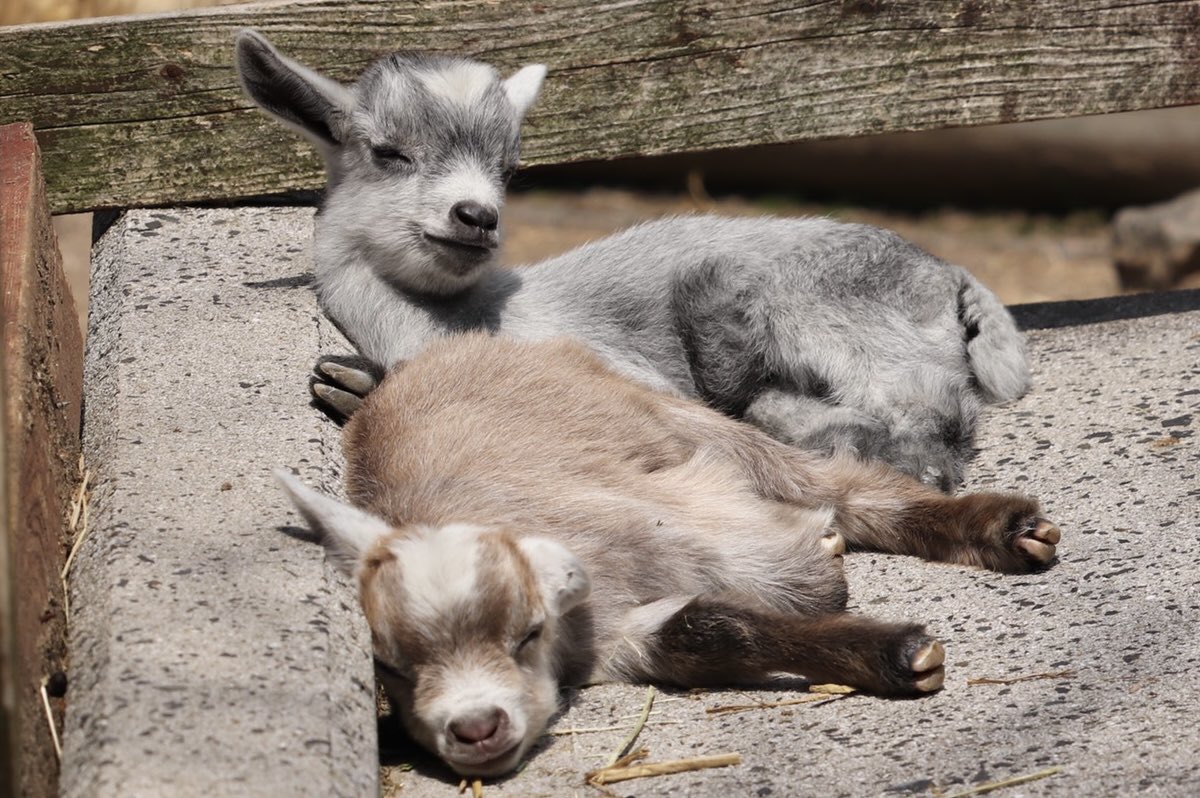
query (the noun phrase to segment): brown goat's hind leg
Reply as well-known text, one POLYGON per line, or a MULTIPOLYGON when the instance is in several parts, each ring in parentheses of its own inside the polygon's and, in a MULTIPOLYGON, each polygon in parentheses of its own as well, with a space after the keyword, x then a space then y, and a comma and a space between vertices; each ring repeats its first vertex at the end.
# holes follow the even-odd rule
POLYGON ((827 502, 837 508, 834 526, 845 538, 850 549, 864 549, 917 556, 930 560, 977 566, 1003 572, 1023 573, 1045 566, 1054 559, 1061 534, 1057 526, 1041 516, 1037 500, 1017 494, 979 493, 951 498, 881 464, 863 463, 844 459, 813 463, 796 458, 791 474, 800 476, 793 497, 797 501, 827 502))
POLYGON ((928 509, 942 518, 932 528, 941 527, 941 535, 956 545, 951 561, 974 565, 1005 572, 1024 572, 1049 564, 1055 556, 1061 533, 1057 526, 1040 515, 1038 504, 1035 500, 1020 495, 981 493, 961 497, 944 499, 944 507, 928 509))
POLYGON ((880 479, 869 485, 845 490, 834 525, 844 534, 849 547, 918 556, 930 560, 982 567, 1001 572, 1023 573, 1046 566, 1054 559, 1061 534, 1057 526, 1041 516, 1038 502, 1030 497, 1014 494, 980 493, 951 498, 912 484, 896 485, 892 497, 879 494, 880 479))
POLYGON ((751 683, 763 680, 768 674, 782 672, 802 675, 814 681, 840 683, 881 695, 914 695, 939 690, 944 679, 942 646, 919 625, 886 623, 845 613, 805 616, 772 610, 752 602, 722 597, 695 597, 645 636, 640 673, 629 674, 643 680, 670 683, 686 687, 751 683))
POLYGON ((708 446, 737 461, 763 497, 804 506, 837 508, 834 526, 844 537, 849 548, 918 556, 930 560, 978 566, 1006 572, 1025 572, 1050 564, 1061 535, 1056 525, 1041 517, 1037 500, 1017 495, 985 493, 956 497, 945 495, 886 465, 844 457, 822 457, 781 444, 758 430, 680 401, 672 409, 680 437, 696 446, 708 446))
POLYGON ((1053 560, 1061 534, 1057 526, 1041 517, 1037 500, 1017 494, 981 493, 954 497, 944 495, 882 464, 864 463, 846 459, 809 462, 794 457, 792 475, 799 475, 795 499, 830 503, 837 508, 835 528, 843 534, 850 549, 858 548, 918 556, 930 560, 982 567, 997 571, 1021 573, 1045 566, 1053 560))

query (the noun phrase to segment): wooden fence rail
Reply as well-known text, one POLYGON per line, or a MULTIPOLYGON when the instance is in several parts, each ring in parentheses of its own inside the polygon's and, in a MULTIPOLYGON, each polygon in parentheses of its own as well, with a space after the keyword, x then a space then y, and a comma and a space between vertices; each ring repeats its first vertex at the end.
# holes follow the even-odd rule
POLYGON ((288 1, 164 15, 0 29, 0 121, 32 120, 44 155, 51 207, 56 212, 199 201, 222 201, 319 186, 320 166, 306 145, 261 117, 240 94, 232 67, 232 38, 241 26, 258 26, 293 56, 349 80, 376 55, 396 49, 451 51, 477 56, 507 69, 538 60, 552 68, 546 90, 526 129, 526 161, 535 164, 702 150, 830 137, 1163 107, 1200 101, 1200 0, 1123 3, 1112 0, 1039 0, 930 2, 908 0, 429 0, 288 1))

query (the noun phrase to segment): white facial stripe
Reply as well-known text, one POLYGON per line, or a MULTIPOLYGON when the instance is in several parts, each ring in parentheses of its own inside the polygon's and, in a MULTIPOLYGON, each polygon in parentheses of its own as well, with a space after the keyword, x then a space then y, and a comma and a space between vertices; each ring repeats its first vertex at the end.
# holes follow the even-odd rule
POLYGON ((509 717, 510 728, 515 738, 524 735, 526 722, 523 685, 516 674, 498 672, 478 664, 464 663, 445 672, 442 678, 442 689, 429 707, 429 718, 441 727, 451 719, 494 707, 502 708, 509 717))
POLYGON ((476 163, 459 161, 449 174, 430 185, 430 193, 437 198, 435 205, 448 211, 457 203, 475 202, 488 208, 499 210, 504 201, 504 197, 494 179, 476 163))
POLYGON ((490 175, 478 164, 460 161, 448 175, 440 179, 430 188, 447 207, 463 201, 475 201, 486 207, 499 208, 502 202, 502 195, 494 177, 490 175))
POLYGON ((389 545, 403 567, 403 583, 406 595, 405 610, 418 623, 434 623, 453 607, 475 596, 477 579, 476 565, 478 538, 481 528, 467 524, 453 524, 435 530, 431 529, 420 536, 395 541, 389 545))
POLYGON ((417 77, 428 91, 436 97, 448 102, 464 106, 468 106, 479 101, 497 78, 495 71, 484 64, 472 63, 459 63, 443 69, 418 72, 417 77))

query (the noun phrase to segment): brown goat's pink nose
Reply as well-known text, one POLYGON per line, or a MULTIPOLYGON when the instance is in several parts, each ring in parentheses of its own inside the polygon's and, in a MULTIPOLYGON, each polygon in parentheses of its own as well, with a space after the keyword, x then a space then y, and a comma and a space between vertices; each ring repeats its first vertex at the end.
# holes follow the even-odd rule
POLYGON ((472 744, 486 741, 494 735, 500 726, 507 718, 506 712, 498 707, 488 709, 453 719, 449 724, 449 731, 455 741, 464 744, 472 744))

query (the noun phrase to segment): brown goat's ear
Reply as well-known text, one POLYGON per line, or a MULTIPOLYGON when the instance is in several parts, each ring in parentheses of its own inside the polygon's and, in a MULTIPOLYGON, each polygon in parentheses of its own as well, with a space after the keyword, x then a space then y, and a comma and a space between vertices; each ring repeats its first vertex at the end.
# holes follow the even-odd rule
POLYGON ((589 596, 591 589, 590 578, 582 564, 565 546, 549 538, 535 537, 521 538, 518 544, 537 577, 547 611, 560 616, 568 612, 589 596))
POLYGON ((344 572, 351 576, 355 573, 364 552, 382 536, 390 532, 392 528, 387 522, 371 514, 309 488, 285 470, 276 468, 275 476, 298 510, 312 529, 320 535, 328 557, 344 572))

